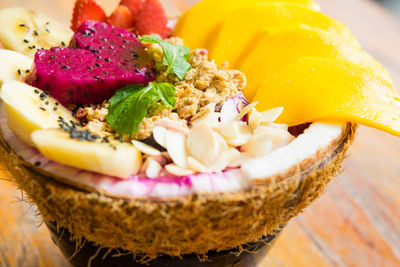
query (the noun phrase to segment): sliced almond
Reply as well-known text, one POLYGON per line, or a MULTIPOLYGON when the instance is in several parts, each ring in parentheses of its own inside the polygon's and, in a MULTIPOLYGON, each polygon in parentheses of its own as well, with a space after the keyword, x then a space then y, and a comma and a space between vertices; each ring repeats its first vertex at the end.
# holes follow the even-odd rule
POLYGON ((165 136, 165 140, 166 148, 170 156, 175 164, 182 168, 186 168, 187 166, 186 160, 187 156, 186 149, 186 139, 184 134, 176 131, 168 130, 165 136))
POLYGON ((215 163, 210 167, 211 170, 215 172, 219 172, 225 170, 230 164, 240 153, 237 149, 233 148, 229 148, 221 153, 221 154, 217 159, 215 163))
POLYGON ((171 120, 167 118, 163 118, 156 123, 156 126, 161 126, 169 130, 182 133, 182 134, 186 135, 189 133, 189 129, 183 126, 181 122, 180 121, 172 120, 171 120))
POLYGON ((262 123, 271 123, 275 121, 282 113, 284 109, 283 107, 277 107, 279 108, 275 108, 265 111, 261 112, 262 116, 262 123))
POLYGON ((229 100, 225 101, 221 109, 220 114, 220 118, 221 122, 228 123, 232 121, 237 117, 239 113, 237 105, 237 103, 231 99, 227 99, 229 100))
POLYGON ((229 147, 225 139, 219 134, 215 132, 213 132, 213 133, 216 138, 218 142, 219 148, 219 154, 220 154, 227 150, 228 148, 229 150, 229 147))
POLYGON ((252 110, 258 103, 259 102, 255 102, 251 103, 243 108, 240 112, 235 118, 234 120, 239 120, 252 110))
POLYGON ((254 157, 259 157, 263 156, 267 154, 272 150, 272 145, 273 147, 271 140, 269 140, 268 135, 264 134, 259 134, 257 135, 253 135, 247 143, 241 147, 241 150, 248 153, 254 157))
POLYGON ((165 136, 167 132, 167 129, 161 126, 155 126, 153 129, 153 136, 156 142, 161 146, 165 148, 166 147, 165 142, 165 136))
POLYGON ((148 145, 142 142, 135 140, 133 140, 131 141, 134 146, 143 153, 147 155, 154 156, 160 155, 160 151, 151 146, 148 145))
POLYGON ((147 177, 150 178, 155 178, 159 176, 162 169, 162 167, 159 163, 159 162, 151 158, 147 158, 147 159, 145 163, 145 172, 147 177))
POLYGON ((189 154, 193 157, 198 160, 207 167, 208 166, 212 165, 215 160, 219 156, 220 152, 221 141, 217 139, 217 136, 208 125, 204 124, 199 124, 194 126, 193 126, 188 136, 187 141, 187 146, 189 154))
POLYGON ((261 126, 256 129, 255 134, 263 134, 267 135, 270 139, 273 145, 272 149, 275 149, 284 145, 286 145, 291 142, 294 138, 289 132, 278 128, 274 128, 270 127, 261 126))
POLYGON ((249 140, 252 135, 252 131, 250 127, 245 123, 241 121, 232 121, 234 122, 226 123, 219 123, 217 127, 214 128, 226 141, 229 145, 236 147, 236 146, 240 146, 244 144, 249 140))
POLYGON ((259 126, 254 132, 254 134, 246 144, 242 146, 242 150, 251 154, 252 156, 257 157, 265 156, 274 149, 287 144, 295 138, 289 134, 290 133, 281 129, 263 126, 259 126))
POLYGON ((177 176, 184 176, 191 175, 195 173, 194 171, 189 169, 183 168, 180 167, 175 164, 172 163, 165 166, 166 171, 171 174, 177 176))
POLYGON ((251 129, 254 130, 259 126, 261 125, 263 118, 262 114, 259 112, 254 108, 253 108, 249 116, 249 120, 248 122, 251 129))
POLYGON ((210 126, 211 127, 217 126, 220 118, 220 114, 215 112, 215 109, 216 103, 211 103, 209 104, 203 108, 200 115, 191 121, 191 124, 194 125, 202 123, 204 123, 210 126))
POLYGON ((288 131, 288 125, 286 124, 268 123, 270 124, 262 124, 263 127, 269 127, 279 129, 284 131, 288 131))
POLYGON ((209 171, 204 165, 194 158, 190 156, 187 158, 187 162, 188 168, 196 172, 203 173, 209 172, 209 171))
POLYGON ((231 167, 239 167, 247 161, 253 158, 249 153, 243 152, 245 153, 241 153, 234 155, 231 159, 231 161, 228 166, 231 167))

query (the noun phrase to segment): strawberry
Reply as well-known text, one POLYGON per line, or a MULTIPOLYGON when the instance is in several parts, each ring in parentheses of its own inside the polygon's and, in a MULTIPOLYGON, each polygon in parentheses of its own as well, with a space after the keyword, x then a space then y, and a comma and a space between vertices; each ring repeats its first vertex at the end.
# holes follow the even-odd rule
POLYGON ((167 26, 168 20, 163 7, 159 0, 145 0, 135 19, 134 29, 136 33, 140 35, 155 34, 159 34, 162 38, 166 38, 170 36, 173 30, 167 26))
POLYGON ((131 11, 126 6, 122 5, 121 5, 117 7, 117 8, 110 16, 107 20, 107 23, 116 27, 118 27, 128 29, 132 27, 134 23, 134 18, 132 15, 131 11))
POLYGON ((100 5, 96 0, 76 0, 73 12, 73 17, 71 21, 71 30, 76 31, 79 26, 84 22, 88 20, 92 20, 100 22, 105 22, 107 18, 105 13, 101 6, 100 5))
POLYGON ((121 0, 119 4, 121 6, 126 6, 130 11, 134 19, 136 17, 138 13, 142 6, 143 2, 143 0, 121 0))

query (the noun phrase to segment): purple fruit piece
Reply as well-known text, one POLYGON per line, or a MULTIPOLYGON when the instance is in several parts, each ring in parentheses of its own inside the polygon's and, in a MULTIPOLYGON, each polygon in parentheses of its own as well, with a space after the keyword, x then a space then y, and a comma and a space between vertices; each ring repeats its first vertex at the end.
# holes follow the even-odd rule
POLYGON ((131 32, 102 23, 87 21, 78 28, 71 42, 70 48, 55 47, 48 50, 41 50, 36 53, 33 67, 30 74, 25 81, 31 85, 47 91, 63 105, 74 104, 85 104, 98 103, 113 96, 117 90, 129 84, 147 84, 155 79, 154 64, 154 59, 145 51, 144 47, 131 32))

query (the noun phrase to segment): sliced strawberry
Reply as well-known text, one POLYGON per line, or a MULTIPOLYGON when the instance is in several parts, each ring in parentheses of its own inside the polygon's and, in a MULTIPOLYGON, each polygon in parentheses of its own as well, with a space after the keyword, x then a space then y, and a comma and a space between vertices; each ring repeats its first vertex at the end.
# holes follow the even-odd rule
POLYGON ((126 6, 122 5, 117 7, 117 8, 110 16, 107 20, 107 23, 114 26, 122 28, 128 29, 132 27, 134 23, 134 18, 132 15, 131 11, 126 6))
POLYGON ((119 4, 121 6, 126 6, 130 11, 133 17, 135 18, 137 15, 142 6, 143 2, 143 0, 121 0, 119 4))
POLYGON ((163 7, 159 0, 144 0, 144 2, 136 17, 134 27, 135 32, 140 35, 155 34, 159 34, 162 38, 166 38, 170 36, 173 30, 167 26, 168 21, 163 7))
POLYGON ((71 21, 71 30, 76 31, 79 26, 84 22, 88 20, 98 21, 101 22, 105 22, 107 18, 105 13, 101 6, 100 5, 96 0, 77 0, 74 7, 72 20, 71 21))

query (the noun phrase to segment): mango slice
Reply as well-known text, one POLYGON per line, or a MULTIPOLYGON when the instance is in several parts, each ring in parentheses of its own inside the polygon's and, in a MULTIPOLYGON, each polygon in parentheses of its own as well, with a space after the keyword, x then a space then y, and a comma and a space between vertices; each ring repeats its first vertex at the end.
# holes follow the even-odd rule
POLYGON ((268 30, 260 31, 245 50, 247 52, 245 57, 238 62, 237 68, 246 74, 247 80, 247 85, 243 92, 248 100, 252 100, 260 84, 267 76, 271 75, 280 68, 302 57, 315 57, 338 58, 343 58, 351 62, 372 68, 381 73, 390 81, 390 76, 383 66, 365 52, 357 45, 338 34, 301 24, 296 24, 286 27, 268 28, 268 30))
POLYGON ((400 137, 400 96, 391 83, 380 73, 372 69, 341 59, 315 58, 302 58, 281 69, 265 79, 254 97, 254 101, 259 101, 257 109, 264 110, 283 105, 284 111, 277 121, 293 125, 317 121, 350 121, 379 129, 400 137))
MULTIPOLYGON (((192 49, 203 48, 206 41, 214 27, 226 16, 238 9, 256 3, 265 3, 276 2, 273 0, 203 0, 194 6, 180 17, 174 30, 174 35, 183 38, 184 44, 192 49)), ((281 0, 281 2, 302 4, 308 7, 319 10, 319 6, 312 0, 281 0)), ((241 18, 240 21, 247 19, 248 18, 241 18)))
MULTIPOLYGON (((284 27, 290 24, 297 23, 303 24, 331 32, 341 36, 358 46, 358 42, 345 25, 321 13, 297 4, 277 3, 272 3, 268 4, 262 3, 258 4, 249 6, 238 10, 225 18, 216 28, 211 41, 206 46, 209 50, 211 59, 212 57, 218 65, 228 60, 231 67, 235 68, 238 60, 241 55, 247 55, 251 50, 245 48, 256 42, 253 39, 257 32, 262 29, 269 27, 284 27)), ((284 50, 279 54, 287 52, 284 50)))

